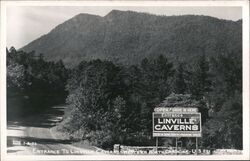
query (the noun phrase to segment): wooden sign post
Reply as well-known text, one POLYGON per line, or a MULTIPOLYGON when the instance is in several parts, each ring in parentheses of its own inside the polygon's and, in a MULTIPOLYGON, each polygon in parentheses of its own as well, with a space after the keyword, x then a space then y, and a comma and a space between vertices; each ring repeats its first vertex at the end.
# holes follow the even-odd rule
POLYGON ((178 155, 178 138, 176 136, 176 155, 178 155))
POLYGON ((196 155, 198 155, 198 137, 196 137, 196 155))
POLYGON ((156 153, 158 153, 158 137, 156 137, 156 153))

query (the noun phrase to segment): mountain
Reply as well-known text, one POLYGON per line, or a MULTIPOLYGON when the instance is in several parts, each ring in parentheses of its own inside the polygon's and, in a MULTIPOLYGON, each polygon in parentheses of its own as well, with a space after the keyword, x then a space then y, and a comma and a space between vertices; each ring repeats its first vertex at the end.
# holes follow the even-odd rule
POLYGON ((34 50, 38 53, 43 53, 46 59, 55 61, 62 59, 65 64, 70 67, 77 65, 82 60, 102 59, 110 60, 114 62, 129 65, 139 63, 145 57, 152 58, 160 54, 166 55, 170 59, 175 62, 180 61, 192 61, 201 53, 211 56, 221 53, 241 53, 242 45, 242 21, 232 21, 219 19, 207 16, 188 15, 180 16, 159 16, 146 13, 141 13, 130 11, 123 11, 113 10, 104 17, 86 14, 79 14, 56 27, 47 34, 35 40, 22 48, 20 49, 29 52, 34 50))

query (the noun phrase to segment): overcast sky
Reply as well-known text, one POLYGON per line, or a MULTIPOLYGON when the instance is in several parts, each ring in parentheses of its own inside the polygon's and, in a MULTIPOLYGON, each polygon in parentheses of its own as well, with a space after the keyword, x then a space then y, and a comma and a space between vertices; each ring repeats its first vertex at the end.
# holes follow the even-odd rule
POLYGON ((7 6, 7 48, 13 46, 17 49, 23 46, 45 34, 46 34, 59 24, 60 24, 76 15, 80 13, 87 13, 97 15, 104 16, 114 9, 121 10, 129 10, 141 12, 146 12, 158 15, 165 15, 169 16, 174 15, 183 15, 187 14, 202 15, 206 15, 223 19, 231 20, 235 21, 242 18, 242 12, 241 7, 113 7, 67 7, 38 7, 16 6, 7 6))

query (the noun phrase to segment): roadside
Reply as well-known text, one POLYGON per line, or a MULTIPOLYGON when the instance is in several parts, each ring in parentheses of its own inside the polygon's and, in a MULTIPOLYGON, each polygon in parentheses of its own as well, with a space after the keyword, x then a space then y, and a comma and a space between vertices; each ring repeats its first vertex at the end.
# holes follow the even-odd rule
POLYGON ((95 148, 87 144, 80 148, 75 146, 73 141, 52 129, 57 123, 61 121, 66 107, 64 106, 55 106, 42 113, 28 117, 18 121, 9 121, 7 127, 7 154, 24 155, 70 155, 99 154, 103 153, 96 152, 95 148))

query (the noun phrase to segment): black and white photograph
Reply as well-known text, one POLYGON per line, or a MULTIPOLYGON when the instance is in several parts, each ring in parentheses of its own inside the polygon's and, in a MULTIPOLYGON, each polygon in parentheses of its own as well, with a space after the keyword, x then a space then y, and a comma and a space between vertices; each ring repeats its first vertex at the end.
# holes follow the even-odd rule
POLYGON ((1 85, 1 152, 4 160, 12 159, 33 158, 48 159, 60 157, 70 159, 125 159, 191 159, 195 157, 202 159, 249 159, 249 43, 249 25, 249 14, 249 1, 241 1, 221 2, 212 1, 200 2, 197 6, 196 1, 182 2, 137 1, 123 2, 116 1, 92 2, 71 1, 61 2, 49 1, 45 3, 38 1, 29 2, 11 1, 1 3, 1 79, 5 80, 1 85))

